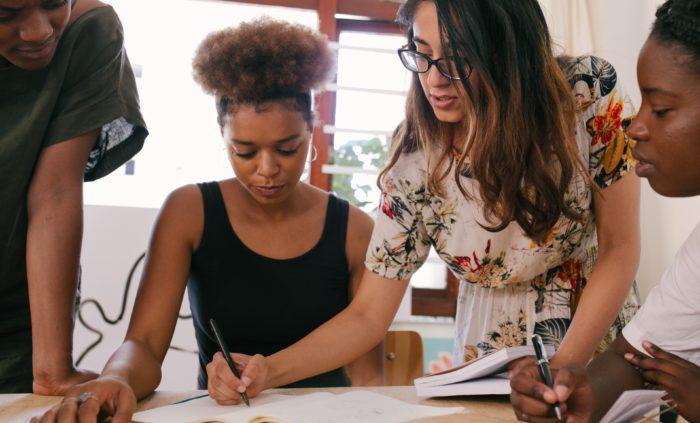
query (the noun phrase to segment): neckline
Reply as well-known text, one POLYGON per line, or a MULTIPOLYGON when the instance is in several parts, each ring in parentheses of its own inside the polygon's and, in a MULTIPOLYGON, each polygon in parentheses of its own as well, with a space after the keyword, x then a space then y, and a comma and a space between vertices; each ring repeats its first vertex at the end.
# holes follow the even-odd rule
POLYGON ((248 253, 258 258, 278 263, 290 263, 300 261, 311 255, 319 249, 324 240, 328 237, 330 230, 330 216, 331 204, 335 199, 333 194, 329 193, 325 213, 324 224, 321 235, 317 242, 308 250, 294 257, 280 259, 269 257, 258 252, 249 247, 238 235, 233 227, 226 203, 224 199, 219 181, 214 183, 219 193, 220 200, 223 206, 224 216, 227 223, 226 227, 230 233, 248 253))

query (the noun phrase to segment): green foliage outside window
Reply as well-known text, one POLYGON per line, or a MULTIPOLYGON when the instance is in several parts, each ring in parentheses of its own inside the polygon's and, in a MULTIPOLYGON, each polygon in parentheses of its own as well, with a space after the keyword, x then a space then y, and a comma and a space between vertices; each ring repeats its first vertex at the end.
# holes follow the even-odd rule
MULTIPOLYGON (((334 164, 340 166, 357 167, 369 169, 381 169, 386 162, 388 153, 387 140, 376 137, 369 140, 355 140, 345 143, 334 151, 334 164)), ((355 175, 338 174, 333 175, 332 190, 340 197, 345 199, 354 205, 367 211, 370 211, 365 207, 372 205, 371 211, 376 210, 378 204, 369 204, 372 202, 363 200, 360 198, 366 198, 368 193, 374 189, 377 185, 358 183, 357 180, 353 181, 355 175)))

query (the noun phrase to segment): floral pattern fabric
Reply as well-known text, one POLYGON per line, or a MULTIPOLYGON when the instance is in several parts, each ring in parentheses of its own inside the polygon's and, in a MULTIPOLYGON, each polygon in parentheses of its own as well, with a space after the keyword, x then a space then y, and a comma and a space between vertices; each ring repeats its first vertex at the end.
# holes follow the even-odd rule
MULTIPOLYGON (((485 222, 476 181, 463 176, 462 185, 473 200, 465 199, 452 177, 443 181, 444 197, 430 192, 425 183, 425 154, 420 151, 403 155, 385 177, 378 215, 366 259, 368 270, 388 279, 406 280, 425 262, 431 246, 460 281, 455 322, 455 338, 453 361, 454 366, 499 348, 526 344, 534 332, 558 346, 568 328, 576 305, 597 258, 597 234, 592 206, 593 190, 590 179, 602 190, 608 187, 632 169, 632 155, 624 129, 635 112, 631 102, 618 83, 615 69, 605 60, 590 55, 574 60, 570 83, 578 104, 576 140, 583 163, 587 165, 590 176, 576 175, 567 192, 564 200, 584 217, 582 221, 574 221, 562 216, 544 241, 532 242, 515 221, 497 233, 486 231, 479 223, 485 222)), ((609 333, 598 348, 604 349, 631 318, 639 305, 634 288, 609 333)))

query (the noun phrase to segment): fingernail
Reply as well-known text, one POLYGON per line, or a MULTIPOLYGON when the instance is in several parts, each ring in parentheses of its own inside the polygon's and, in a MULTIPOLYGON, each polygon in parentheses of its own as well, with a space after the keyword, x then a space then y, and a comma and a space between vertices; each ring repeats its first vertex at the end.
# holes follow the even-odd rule
POLYGON ((250 385, 251 383, 251 379, 247 376, 243 376, 241 380, 246 386, 246 387, 250 385))
POLYGON ((526 422, 529 421, 529 416, 524 414, 521 415, 521 420, 526 422))
POLYGON ((515 373, 511 370, 509 370, 508 373, 508 379, 512 379, 513 373, 515 373))
POLYGON ((555 392, 559 398, 562 398, 567 392, 568 391, 566 387, 562 386, 556 386, 554 389, 555 392))
POLYGON ((654 346, 651 342, 647 341, 643 341, 642 344, 644 348, 649 349, 653 349, 654 347, 654 346))
POLYGON ((242 385, 237 388, 237 390, 238 392, 243 393, 246 391, 246 386, 242 386, 242 385))
POLYGON ((554 392, 550 391, 546 391, 543 396, 546 401, 551 402, 556 402, 557 400, 556 394, 554 392))
POLYGON ((624 358, 630 361, 634 359, 634 354, 630 353, 625 353, 624 356, 624 358))

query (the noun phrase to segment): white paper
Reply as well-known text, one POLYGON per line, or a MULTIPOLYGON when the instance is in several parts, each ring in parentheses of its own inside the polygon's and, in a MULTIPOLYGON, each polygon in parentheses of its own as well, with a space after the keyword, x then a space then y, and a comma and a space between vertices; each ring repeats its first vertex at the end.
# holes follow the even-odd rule
POLYGON ((292 396, 272 395, 266 396, 266 403, 261 403, 262 396, 252 399, 250 408, 243 406, 224 407, 216 405, 211 399, 207 398, 138 413, 134 417, 134 421, 142 423, 163 422, 187 423, 212 421, 234 423, 247 423, 260 416, 273 417, 285 423, 398 423, 422 418, 439 416, 457 413, 463 411, 463 407, 435 407, 416 405, 368 391, 353 391, 338 395, 323 392, 300 396, 292 396))
POLYGON ((654 390, 632 390, 623 392, 603 418, 600 423, 622 423, 631 422, 642 417, 659 406, 666 403, 661 399, 666 395, 666 391, 654 390))
MULTIPOLYGON (((178 404, 169 405, 140 412, 134 414, 132 421, 140 423, 160 423, 164 422, 177 423, 188 423, 201 420, 206 418, 249 408, 243 404, 232 406, 222 406, 217 404, 214 400, 207 396, 178 404)), ((256 408, 263 405, 292 398, 292 396, 263 393, 255 398, 251 405, 256 408)))
POLYGON ((480 395, 509 395, 511 392, 510 382, 507 378, 493 377, 478 379, 463 382, 438 386, 430 386, 416 385, 416 394, 420 397, 436 397, 457 396, 480 395))

